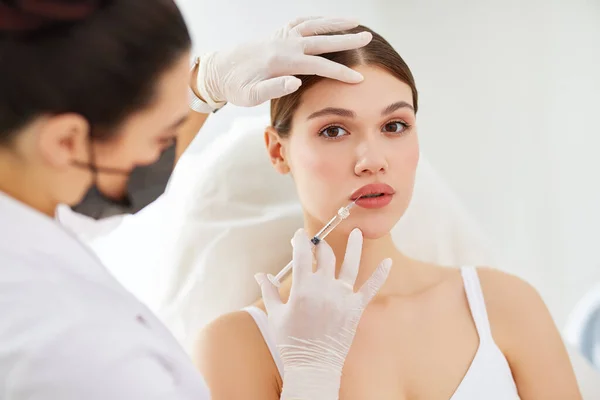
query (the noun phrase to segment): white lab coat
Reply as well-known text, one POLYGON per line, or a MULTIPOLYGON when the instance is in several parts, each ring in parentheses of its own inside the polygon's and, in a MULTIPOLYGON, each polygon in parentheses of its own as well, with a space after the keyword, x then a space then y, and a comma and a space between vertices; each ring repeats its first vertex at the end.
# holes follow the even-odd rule
POLYGON ((0 192, 0 398, 4 400, 143 400, 157 399, 207 400, 210 396, 204 381, 180 346, 170 333, 149 310, 120 285, 91 251, 56 221, 20 203, 0 192))
POLYGON ((117 215, 98 220, 75 212, 65 205, 60 205, 55 212, 57 220, 93 251, 110 273, 138 299, 155 312, 160 310, 169 280, 174 278, 173 264, 167 256, 170 243, 177 237, 178 231, 171 227, 171 221, 181 221, 177 211, 177 203, 166 193, 135 214, 117 215))

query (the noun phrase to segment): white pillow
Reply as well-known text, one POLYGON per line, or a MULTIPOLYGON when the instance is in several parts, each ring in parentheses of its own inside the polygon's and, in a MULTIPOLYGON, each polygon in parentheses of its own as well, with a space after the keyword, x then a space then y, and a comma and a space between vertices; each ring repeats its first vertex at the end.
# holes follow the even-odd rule
MULTIPOLYGON (((291 260, 290 240, 296 230, 303 225, 302 213, 292 179, 275 172, 268 158, 263 137, 269 118, 265 115, 260 117, 236 119, 229 132, 223 133, 201 153, 187 154, 178 163, 167 192, 178 214, 165 229, 177 235, 174 245, 165 252, 165 270, 171 268, 173 272, 168 284, 167 294, 159 313, 183 344, 190 345, 197 330, 214 318, 250 304, 259 298, 260 291, 252 276, 258 272, 276 273, 291 260)), ((398 247, 412 257, 448 265, 471 264, 489 264, 493 260, 479 232, 461 208, 459 202, 440 181, 429 164, 422 157, 418 170, 414 198, 405 216, 392 232, 398 247)))

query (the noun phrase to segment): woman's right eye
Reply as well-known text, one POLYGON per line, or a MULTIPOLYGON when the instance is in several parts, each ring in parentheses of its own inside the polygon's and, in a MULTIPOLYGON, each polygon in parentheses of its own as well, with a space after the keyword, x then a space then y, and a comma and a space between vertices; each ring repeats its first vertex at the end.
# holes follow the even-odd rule
POLYGON ((347 135, 348 133, 345 129, 339 126, 330 126, 325 128, 319 132, 319 136, 323 136, 328 139, 333 139, 341 137, 347 135))

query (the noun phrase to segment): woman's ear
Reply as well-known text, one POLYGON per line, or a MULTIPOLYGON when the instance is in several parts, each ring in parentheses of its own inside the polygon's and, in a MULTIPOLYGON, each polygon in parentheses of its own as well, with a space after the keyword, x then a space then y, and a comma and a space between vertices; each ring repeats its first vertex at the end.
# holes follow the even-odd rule
POLYGON ((272 164, 277 172, 281 174, 286 174, 290 172, 290 169, 284 153, 284 144, 282 140, 276 130, 272 127, 268 127, 265 131, 265 142, 268 153, 272 164))

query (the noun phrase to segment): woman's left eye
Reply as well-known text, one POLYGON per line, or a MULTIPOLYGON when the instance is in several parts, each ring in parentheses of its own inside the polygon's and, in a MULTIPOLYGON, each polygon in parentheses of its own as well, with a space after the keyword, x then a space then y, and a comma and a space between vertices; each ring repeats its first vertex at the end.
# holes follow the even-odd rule
POLYGON ((395 121, 387 123, 383 126, 383 130, 388 133, 402 133, 406 130, 407 130, 408 126, 407 124, 401 121, 395 121))

